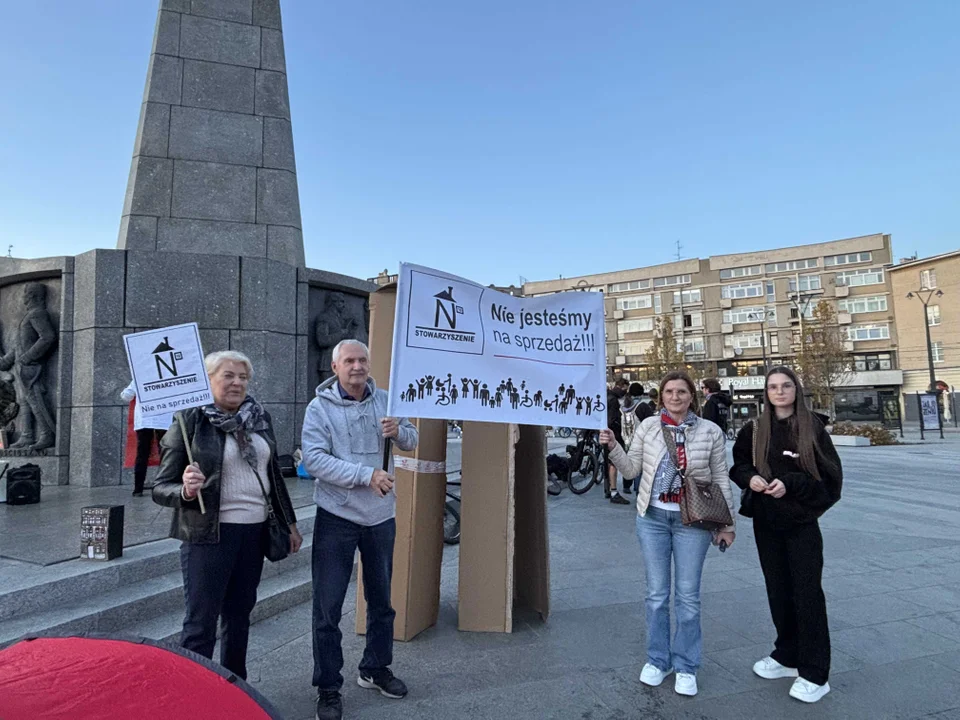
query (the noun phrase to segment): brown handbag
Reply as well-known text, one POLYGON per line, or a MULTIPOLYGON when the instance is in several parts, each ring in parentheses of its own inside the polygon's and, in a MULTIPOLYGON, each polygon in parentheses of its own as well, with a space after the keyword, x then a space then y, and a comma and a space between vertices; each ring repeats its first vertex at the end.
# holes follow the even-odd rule
MULTIPOLYGON (((682 472, 682 483, 683 491, 680 502, 681 520, 684 526, 695 527, 710 531, 717 531, 734 523, 721 488, 711 480, 699 482, 688 476, 686 472, 682 472)), ((668 450, 678 467, 676 446, 670 433, 665 432, 664 436, 667 441, 668 450)))

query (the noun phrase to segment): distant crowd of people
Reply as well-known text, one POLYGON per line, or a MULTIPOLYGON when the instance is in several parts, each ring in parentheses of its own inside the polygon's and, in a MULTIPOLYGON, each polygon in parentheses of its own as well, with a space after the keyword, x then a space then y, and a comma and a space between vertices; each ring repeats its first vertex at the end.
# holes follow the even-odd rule
MULTIPOLYGON (((822 586, 823 548, 818 518, 840 498, 843 469, 822 421, 807 409, 800 380, 790 368, 780 366, 766 375, 766 411, 740 430, 728 468, 726 428, 730 401, 716 380, 704 380, 698 387, 685 371, 668 372, 654 390, 618 379, 606 396, 607 428, 600 432, 607 494, 613 504, 630 504, 625 495, 636 494, 636 529, 646 573, 647 659, 639 681, 657 687, 674 672, 676 693, 695 696, 702 653, 700 595, 703 564, 711 545, 724 551, 735 543, 737 506, 732 485, 740 489, 739 514, 752 520, 771 613, 777 633, 772 652, 752 667, 763 678, 796 678, 789 695, 813 703, 829 692, 830 641, 822 586), (675 611, 675 631, 671 634, 671 594, 675 611), (698 388, 706 400, 699 408, 698 388)), ((265 558, 276 562, 300 550, 303 540, 280 467, 271 416, 247 390, 255 369, 244 354, 225 350, 205 358, 214 403, 183 411, 165 434, 164 424, 135 419, 138 441, 135 494, 142 492, 151 445, 160 440, 161 464, 151 493, 155 502, 173 509, 171 536, 180 539, 185 606, 181 645, 211 659, 219 633, 221 665, 245 679, 249 627, 265 558)), ((392 453, 385 452, 387 442, 409 452, 418 445, 418 430, 407 420, 387 416, 387 395, 370 376, 369 348, 357 340, 344 340, 332 350, 332 377, 318 386, 304 418, 301 449, 304 468, 313 479, 316 514, 312 547, 313 609, 313 672, 317 720, 342 718, 343 655, 340 622, 356 554, 359 550, 366 603, 366 645, 357 673, 357 685, 397 700, 407 695, 407 686, 392 673, 394 614, 391 602, 392 564, 397 527, 392 453)))

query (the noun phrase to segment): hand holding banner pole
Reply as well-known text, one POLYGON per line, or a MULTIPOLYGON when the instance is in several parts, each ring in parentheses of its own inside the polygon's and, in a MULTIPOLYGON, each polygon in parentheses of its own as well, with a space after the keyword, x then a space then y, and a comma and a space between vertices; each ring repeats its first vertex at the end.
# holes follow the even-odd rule
MULTIPOLYGON (((181 431, 188 458, 188 463, 192 466, 194 463, 190 443, 187 432, 185 423, 183 419, 182 414, 178 412, 176 416, 181 431)), ((197 496, 202 514, 206 513, 204 501, 202 497, 202 494, 198 488, 197 496)))

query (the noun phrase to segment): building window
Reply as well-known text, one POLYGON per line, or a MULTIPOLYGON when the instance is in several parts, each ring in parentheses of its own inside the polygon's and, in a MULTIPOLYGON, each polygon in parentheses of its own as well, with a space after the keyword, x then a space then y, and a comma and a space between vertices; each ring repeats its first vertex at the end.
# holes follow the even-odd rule
POLYGON ((651 308, 652 302, 652 298, 649 294, 647 295, 629 296, 616 299, 616 308, 619 310, 630 310, 651 308))
POLYGON ((769 349, 772 354, 779 354, 779 334, 775 332, 772 333, 768 333, 768 345, 769 349))
POLYGON ((617 324, 618 338, 622 340, 628 334, 638 332, 648 332, 654 330, 654 321, 652 317, 647 318, 619 321, 617 324))
MULTIPOLYGON (((821 283, 821 279, 819 275, 803 275, 799 277, 799 288, 800 292, 808 292, 822 289, 821 283)), ((797 292, 797 279, 791 278, 789 282, 789 292, 797 292)))
MULTIPOLYGON (((812 303, 805 303, 803 310, 803 319, 808 320, 814 319, 815 305, 812 303)), ((798 320, 801 315, 800 309, 795 306, 790 308, 790 318, 793 320, 798 320)))
POLYGON ((752 348, 760 348, 762 344, 762 340, 760 331, 755 333, 746 333, 738 335, 732 335, 725 337, 724 344, 728 347, 743 349, 752 348))
POLYGON ((759 297, 763 296, 763 282, 754 282, 752 283, 747 283, 728 285, 722 286, 722 297, 726 299, 737 299, 759 297))
POLYGON ((652 349, 653 344, 652 341, 635 341, 633 342, 623 342, 618 344, 618 354, 622 356, 642 356, 652 349))
POLYGON ((772 273, 793 272, 802 270, 811 269, 819 267, 819 263, 816 258, 806 259, 807 260, 789 261, 769 264, 765 265, 767 273, 772 273))
POLYGON ((769 306, 766 310, 767 325, 777 326, 777 311, 775 306, 769 306))
POLYGON ((843 299, 837 302, 839 312, 851 314, 859 314, 873 312, 886 312, 888 308, 887 296, 865 296, 855 298, 843 299))
POLYGON ((934 305, 926 307, 928 326, 939 326, 941 323, 940 305, 934 305))
POLYGON ((662 296, 659 292, 654 295, 654 312, 658 315, 662 313, 662 296))
POLYGON ((883 419, 882 407, 878 401, 878 396, 875 390, 866 391, 856 390, 839 390, 835 396, 835 404, 836 420, 841 421, 855 421, 863 422, 867 421, 878 422, 883 419))
POLYGON ((609 285, 608 289, 609 293, 616 293, 649 289, 651 286, 651 282, 648 278, 647 280, 636 280, 627 282, 623 282, 609 285))
POLYGON ((935 289, 937 285, 936 269, 928 269, 920 272, 920 277, 921 289, 935 289))
POLYGON ((688 305, 702 302, 702 289, 690 289, 692 290, 676 291, 673 294, 673 305, 688 305))
POLYGON ((705 354, 705 340, 702 338, 693 338, 682 341, 677 338, 677 350, 687 355, 705 354))
POLYGON ((750 267, 745 267, 726 269, 720 271, 720 280, 726 280, 735 279, 759 275, 762 273, 762 266, 748 266, 750 267))
POLYGON ((889 370, 893 369, 892 353, 869 353, 854 355, 854 369, 858 372, 889 370))
POLYGON ((723 311, 723 323, 731 324, 754 323, 762 322, 765 315, 765 308, 761 307, 744 307, 740 308, 736 308, 723 311))
POLYGON ((943 343, 938 341, 931 344, 931 350, 932 358, 934 363, 943 363, 944 361, 943 343))
POLYGON ((682 315, 678 313, 673 316, 674 329, 678 330, 682 328, 703 328, 703 312, 695 312, 693 313, 686 313, 682 315))
POLYGON ((824 258, 824 265, 828 267, 833 266, 854 264, 863 263, 868 263, 872 262, 872 252, 862 252, 860 253, 855 253, 842 255, 828 256, 824 258))
POLYGON ((687 273, 686 275, 682 275, 663 277, 654 279, 654 287, 658 288, 676 285, 683 285, 691 283, 691 276, 687 273))
POLYGON ((776 302, 776 296, 775 285, 774 281, 767 281, 766 286, 767 302, 772 303, 776 302))
POLYGON ((881 268, 874 269, 854 270, 837 273, 836 278, 836 282, 837 286, 845 286, 852 287, 879 284, 884 284, 884 270, 881 268))
POLYGON ((848 340, 855 342, 881 340, 889 339, 889 326, 885 324, 881 325, 857 325, 848 327, 847 332, 848 340))

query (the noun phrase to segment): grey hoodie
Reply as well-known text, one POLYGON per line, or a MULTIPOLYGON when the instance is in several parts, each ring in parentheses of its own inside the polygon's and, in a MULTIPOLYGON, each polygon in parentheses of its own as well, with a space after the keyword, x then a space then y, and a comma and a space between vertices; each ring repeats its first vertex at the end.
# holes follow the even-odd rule
MULTIPOLYGON (((380 420, 387 416, 387 392, 377 389, 372 378, 368 379, 369 394, 361 403, 341 397, 337 377, 332 377, 316 388, 316 398, 307 406, 302 433, 302 451, 304 468, 315 480, 314 502, 328 512, 360 525, 373 526, 395 517, 396 497, 393 491, 381 499, 369 486, 374 470, 382 468, 383 442, 380 420)), ((399 438, 394 441, 397 448, 408 451, 417 448, 418 430, 406 419, 400 419, 399 438)), ((392 456, 389 462, 389 473, 393 473, 394 465, 392 456)))

